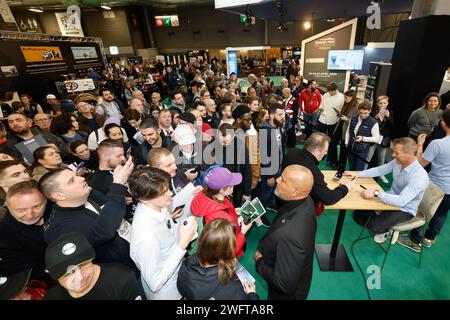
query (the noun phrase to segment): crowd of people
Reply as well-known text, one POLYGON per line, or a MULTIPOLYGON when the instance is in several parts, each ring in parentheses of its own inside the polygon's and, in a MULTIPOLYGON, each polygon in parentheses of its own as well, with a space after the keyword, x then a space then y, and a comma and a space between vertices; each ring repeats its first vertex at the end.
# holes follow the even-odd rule
MULTIPOLYGON (((60 100, 50 92, 40 105, 24 92, 13 106, 1 106, 5 117, 0 130, 0 196, 2 207, 0 226, 0 299, 121 299, 125 300, 148 299, 260 299, 253 283, 240 280, 238 259, 246 252, 246 235, 253 228, 268 228, 254 255, 255 269, 267 283, 269 299, 307 299, 312 277, 317 218, 324 206, 334 204, 354 190, 355 184, 351 180, 334 189, 328 189, 318 165, 324 158, 333 169, 348 167, 362 177, 378 177, 385 184, 390 173, 393 177, 391 190, 364 190, 362 198, 378 197, 382 202, 400 207, 399 211, 385 215, 372 212, 354 212, 355 222, 368 226, 377 242, 383 242, 394 225, 415 216, 429 181, 433 181, 446 194, 424 236, 426 247, 433 245, 444 224, 450 205, 450 105, 442 108, 439 94, 430 93, 408 121, 409 137, 393 139, 393 112, 387 96, 377 97, 375 105, 357 99, 355 89, 340 93, 336 83, 329 83, 323 96, 312 79, 306 82, 298 75, 282 79, 280 87, 274 87, 264 75, 248 74, 249 88, 244 92, 235 73, 227 77, 216 67, 187 65, 165 67, 159 61, 155 66, 161 76, 154 80, 146 65, 122 69, 113 66, 99 74, 92 70, 88 75, 98 83, 98 91, 60 100), (267 213, 252 223, 243 222, 239 208, 256 197, 264 208, 276 214, 272 222, 267 213), (174 196, 189 189, 189 208, 172 207, 174 196), (304 136, 304 149, 296 148, 299 136, 304 136), (391 147, 393 160, 386 163, 386 155, 391 147)), ((415 251, 420 251, 421 230, 413 230, 409 236, 400 239, 399 243, 415 251)))

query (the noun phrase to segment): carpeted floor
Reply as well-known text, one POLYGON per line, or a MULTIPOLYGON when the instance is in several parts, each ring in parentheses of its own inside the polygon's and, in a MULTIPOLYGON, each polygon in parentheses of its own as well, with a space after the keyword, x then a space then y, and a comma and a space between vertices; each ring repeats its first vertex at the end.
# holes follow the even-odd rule
MULTIPOLYGON (((344 245, 355 271, 351 272, 321 272, 316 257, 314 259, 314 267, 312 283, 308 299, 317 300, 368 300, 368 290, 371 298, 375 300, 403 299, 411 300, 450 299, 450 276, 448 272, 450 265, 450 224, 447 222, 436 242, 431 248, 424 248, 422 266, 419 270, 418 266, 419 254, 397 244, 393 246, 390 252, 380 279, 379 288, 366 290, 365 282, 355 260, 360 264, 366 279, 374 274, 366 271, 371 264, 381 266, 384 257, 384 253, 371 238, 360 241, 354 247, 355 258, 351 255, 351 244, 359 235, 361 227, 355 223, 351 217, 351 212, 348 212, 343 229, 340 243, 344 245)), ((265 281, 255 272, 253 257, 260 238, 266 232, 267 228, 253 226, 247 236, 247 247, 245 255, 239 260, 256 279, 257 292, 263 300, 267 298, 267 287, 265 281)), ((316 244, 331 244, 333 237, 338 215, 338 210, 328 210, 318 218, 318 227, 316 237, 316 244)), ((391 186, 379 183, 386 191, 391 186)), ((322 160, 321 169, 329 170, 322 160)), ((274 218, 275 214, 269 213, 270 219, 274 218)), ((388 180, 392 182, 392 176, 387 176, 388 180)))

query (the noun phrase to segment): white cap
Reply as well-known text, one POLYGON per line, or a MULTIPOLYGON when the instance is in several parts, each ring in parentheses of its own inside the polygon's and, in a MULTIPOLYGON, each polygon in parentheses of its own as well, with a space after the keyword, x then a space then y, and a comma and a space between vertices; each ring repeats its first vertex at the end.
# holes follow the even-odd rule
POLYGON ((174 131, 174 138, 175 142, 181 146, 192 144, 196 142, 196 139, 194 134, 192 130, 188 125, 184 124, 179 124, 174 131))
POLYGON ((53 94, 48 94, 46 97, 47 101, 49 99, 56 99, 56 96, 53 94))

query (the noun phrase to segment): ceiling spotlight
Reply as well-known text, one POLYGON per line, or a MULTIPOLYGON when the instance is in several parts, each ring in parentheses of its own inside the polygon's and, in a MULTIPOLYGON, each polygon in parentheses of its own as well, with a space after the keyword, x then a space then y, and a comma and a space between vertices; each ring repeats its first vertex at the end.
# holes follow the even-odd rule
POLYGON ((106 10, 111 10, 111 7, 105 5, 101 5, 101 9, 102 8, 106 10))
POLYGON ((283 32, 283 31, 287 31, 289 29, 281 22, 280 22, 277 28, 277 30, 283 32))
POLYGON ((43 13, 43 10, 42 9, 30 8, 29 11, 40 13, 43 13))
POLYGON ((303 25, 304 29, 309 30, 311 27, 311 23, 309 21, 305 21, 303 25))

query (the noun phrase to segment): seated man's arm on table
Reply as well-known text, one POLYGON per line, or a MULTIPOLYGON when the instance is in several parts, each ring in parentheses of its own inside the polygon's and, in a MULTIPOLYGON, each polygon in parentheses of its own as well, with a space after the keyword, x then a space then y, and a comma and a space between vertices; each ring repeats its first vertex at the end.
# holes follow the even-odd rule
POLYGON ((381 166, 365 170, 358 173, 358 177, 364 178, 365 177, 371 177, 369 178, 385 175, 389 173, 393 172, 394 166, 396 160, 395 159, 381 166))

